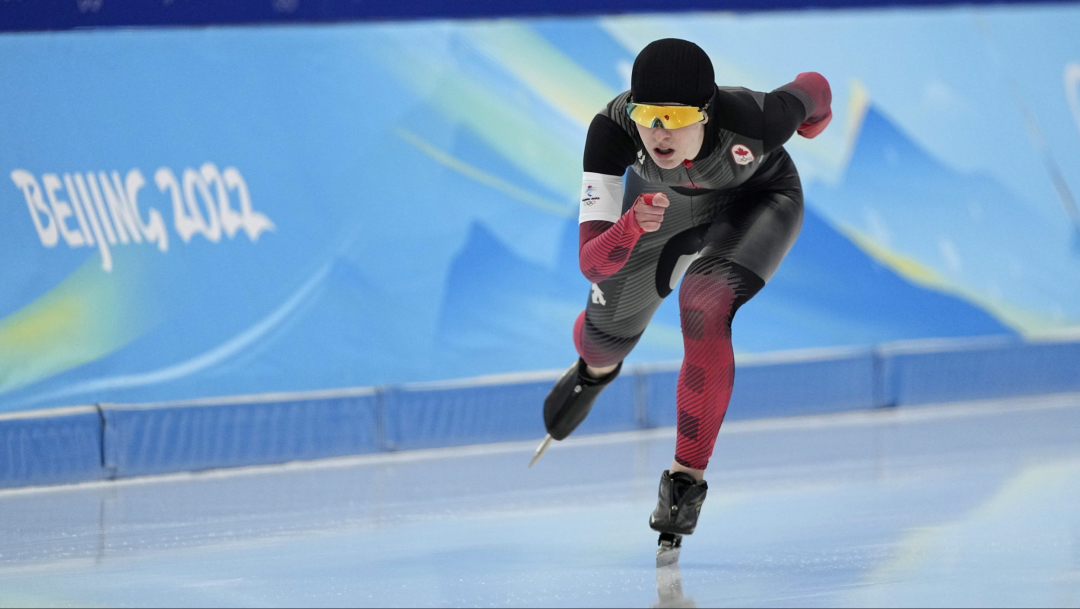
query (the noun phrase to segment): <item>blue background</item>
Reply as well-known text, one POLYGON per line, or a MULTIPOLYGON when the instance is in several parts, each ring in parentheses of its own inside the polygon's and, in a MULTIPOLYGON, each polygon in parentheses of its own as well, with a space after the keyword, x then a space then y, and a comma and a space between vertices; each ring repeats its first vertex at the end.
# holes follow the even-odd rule
MULTIPOLYGON (((130 402, 422 381, 563 367, 575 357, 569 331, 589 292, 576 264, 576 201, 585 131, 593 113, 625 87, 635 52, 656 37, 681 36, 702 44, 715 63, 718 82, 770 91, 809 69, 821 72, 833 83, 835 119, 823 136, 788 144, 802 174, 808 206, 802 236, 770 285, 738 315, 734 338, 738 354, 925 338, 1002 335, 1031 340, 1074 335, 1080 318, 1080 273, 1074 193, 1080 191, 1080 102, 1070 76, 1080 63, 1080 7, 1056 6, 815 13, 719 14, 345 24, 327 26, 85 31, 0 36, 0 175, 23 169, 41 181, 46 173, 139 171, 146 181, 137 198, 142 215, 158 210, 169 233, 168 252, 147 244, 114 245, 108 272, 96 248, 41 245, 22 193, 10 179, 0 193, 0 411, 94 402, 130 402), (258 236, 181 239, 170 198, 154 182, 160 167, 179 176, 206 163, 238 169, 251 192, 252 206, 275 226, 258 236)), ((683 353, 675 300, 663 306, 630 362, 676 360, 683 353)))

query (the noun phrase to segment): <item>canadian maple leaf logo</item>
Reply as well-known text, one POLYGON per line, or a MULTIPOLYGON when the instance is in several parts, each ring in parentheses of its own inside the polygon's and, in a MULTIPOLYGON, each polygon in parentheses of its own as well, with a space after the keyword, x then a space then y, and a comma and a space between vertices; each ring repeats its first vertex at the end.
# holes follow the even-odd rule
POLYGON ((743 166, 748 165, 753 162, 755 158, 752 152, 748 147, 738 144, 732 146, 731 151, 734 161, 739 165, 743 166))

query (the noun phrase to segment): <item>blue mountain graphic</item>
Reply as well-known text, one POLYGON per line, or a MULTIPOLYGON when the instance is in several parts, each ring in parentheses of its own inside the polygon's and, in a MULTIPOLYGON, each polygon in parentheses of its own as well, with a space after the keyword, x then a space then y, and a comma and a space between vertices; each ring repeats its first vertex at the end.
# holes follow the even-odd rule
MULTIPOLYGON (((1011 332, 990 315, 962 300, 914 285, 870 258, 809 208, 800 238, 770 284, 740 312, 733 331, 736 350, 751 352, 840 345, 865 344, 914 338, 1000 334, 1011 332)), ((577 269, 577 223, 569 221, 557 265, 549 269, 519 258, 480 223, 473 226, 466 244, 452 263, 437 331, 436 348, 448 369, 463 374, 564 367, 574 356, 571 332, 573 321, 586 304, 589 285, 577 269)), ((643 340, 631 357, 636 361, 680 359, 682 346, 643 340)), ((652 323, 678 329, 677 301, 672 296, 655 316, 652 323)))
POLYGON ((834 188, 812 188, 811 193, 829 219, 849 225, 888 247, 916 260, 953 285, 1009 308, 1025 310, 1051 324, 1066 326, 1080 321, 1080 260, 1074 255, 1072 225, 1053 208, 1026 199, 986 174, 956 172, 906 135, 902 128, 873 106, 869 108, 843 181, 834 188))

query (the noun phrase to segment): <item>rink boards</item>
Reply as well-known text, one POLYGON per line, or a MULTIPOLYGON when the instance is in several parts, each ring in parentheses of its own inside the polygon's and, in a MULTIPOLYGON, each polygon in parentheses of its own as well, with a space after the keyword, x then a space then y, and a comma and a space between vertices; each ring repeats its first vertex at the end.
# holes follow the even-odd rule
MULTIPOLYGON (((275 394, 152 404, 102 404, 0 415, 0 487, 43 485, 417 449, 522 440, 544 436, 540 405, 559 371, 442 382, 289 394, 275 394)), ((920 341, 860 349, 789 352, 740 358, 728 421, 1080 391, 1080 341, 1025 343, 1009 337, 955 341, 920 341)), ((675 390, 679 364, 630 367, 602 395, 578 435, 672 426, 675 422, 675 390)))

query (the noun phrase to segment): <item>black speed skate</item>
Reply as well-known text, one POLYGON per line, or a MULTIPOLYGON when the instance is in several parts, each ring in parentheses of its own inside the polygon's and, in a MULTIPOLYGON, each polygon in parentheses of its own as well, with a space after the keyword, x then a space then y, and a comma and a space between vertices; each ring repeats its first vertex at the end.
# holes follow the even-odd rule
POLYGON ((585 362, 579 358, 558 380, 545 400, 543 415, 548 434, 537 449, 530 463, 529 468, 539 459, 553 440, 560 441, 569 436, 578 425, 585 420, 600 392, 617 377, 621 370, 622 362, 618 364, 616 368, 601 379, 596 379, 587 374, 585 362))
POLYGON ((699 483, 690 475, 684 472, 676 472, 664 471, 660 482, 657 505, 650 518, 649 525, 654 530, 660 532, 657 554, 657 566, 662 566, 677 561, 683 536, 692 534, 695 530, 699 514, 707 492, 707 483, 703 481, 699 483))

